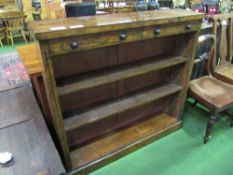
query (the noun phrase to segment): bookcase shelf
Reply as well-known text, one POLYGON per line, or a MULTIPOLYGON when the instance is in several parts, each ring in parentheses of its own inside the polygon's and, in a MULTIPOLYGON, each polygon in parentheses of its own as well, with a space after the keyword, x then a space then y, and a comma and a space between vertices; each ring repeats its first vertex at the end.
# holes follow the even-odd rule
MULTIPOLYGON (((83 129, 86 126, 94 125, 95 126, 98 121, 102 125, 107 125, 110 119, 115 121, 115 125, 107 129, 107 131, 114 129, 127 124, 139 118, 132 119, 129 121, 121 119, 122 124, 118 124, 116 120, 120 120, 118 115, 121 115, 122 118, 127 117, 126 112, 131 110, 135 110, 135 108, 138 108, 144 105, 144 106, 157 100, 162 98, 176 93, 180 91, 182 87, 172 84, 168 83, 156 88, 154 87, 148 90, 118 99, 117 100, 108 102, 107 104, 103 104, 93 108, 81 113, 67 117, 64 121, 65 130, 67 134, 69 141, 69 136, 74 135, 75 139, 74 138, 71 140, 84 140, 91 139, 87 137, 83 139, 76 133, 84 133, 88 132, 83 129), (80 132, 79 128, 82 128, 84 132, 80 132)), ((99 133, 94 131, 93 136, 88 136, 90 137, 97 136, 100 134, 105 133, 105 131, 99 133)), ((74 146, 72 142, 70 146, 74 146)))
POLYGON ((169 133, 180 127, 181 123, 175 118, 165 113, 159 113, 149 117, 145 120, 140 120, 127 127, 122 128, 106 134, 90 143, 72 151, 71 152, 71 156, 73 167, 82 167, 79 169, 84 169, 91 166, 93 164, 97 164, 101 165, 102 164, 109 159, 115 159, 118 157, 128 153, 144 145, 149 143, 165 134, 169 133))
POLYGON ((70 94, 76 91, 80 91, 86 89, 91 88, 105 84, 110 83, 117 81, 122 80, 136 76, 138 76, 150 72, 162 69, 176 65, 181 64, 187 61, 187 58, 185 58, 181 56, 161 56, 157 58, 150 58, 143 62, 138 62, 135 64, 125 65, 115 68, 114 69, 109 71, 105 71, 99 74, 95 74, 91 76, 90 75, 85 77, 86 76, 78 78, 82 80, 71 83, 66 83, 65 85, 64 81, 68 82, 68 80, 67 79, 63 80, 63 86, 59 87, 58 88, 58 95, 60 96, 64 96, 68 94, 70 94))

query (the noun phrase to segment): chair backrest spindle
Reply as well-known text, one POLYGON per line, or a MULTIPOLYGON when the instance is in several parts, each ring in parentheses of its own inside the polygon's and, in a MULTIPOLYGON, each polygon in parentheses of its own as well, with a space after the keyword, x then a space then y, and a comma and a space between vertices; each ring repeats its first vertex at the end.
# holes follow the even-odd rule
POLYGON ((217 62, 216 66, 219 66, 224 64, 228 62, 231 62, 233 54, 232 32, 233 18, 233 13, 229 13, 231 14, 224 14, 216 15, 212 17, 211 18, 213 22, 213 33, 216 37, 217 35, 218 44, 216 41, 215 45, 214 58, 216 64, 217 62))

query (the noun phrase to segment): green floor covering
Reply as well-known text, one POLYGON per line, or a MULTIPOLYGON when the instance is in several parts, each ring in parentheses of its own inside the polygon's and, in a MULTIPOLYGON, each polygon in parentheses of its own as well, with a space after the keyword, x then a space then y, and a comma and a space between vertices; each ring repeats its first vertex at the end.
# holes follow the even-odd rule
MULTIPOLYGON (((233 175, 233 128, 228 127, 230 122, 228 117, 222 117, 216 124, 212 133, 212 137, 206 146, 202 143, 208 117, 208 113, 202 109, 197 107, 192 108, 187 102, 184 112, 184 124, 183 128, 173 133, 126 156, 100 169, 91 173, 90 175, 233 175)), ((0 47, 0 54, 15 51, 15 47, 9 46, 0 47)), ((24 45, 20 43, 15 46, 24 45)))
POLYGON ((212 137, 208 144, 204 145, 202 141, 205 130, 208 117, 208 113, 199 107, 192 108, 187 102, 184 113, 184 124, 183 128, 173 133, 126 156, 90 174, 91 175, 233 175, 233 128, 229 128, 230 121, 228 117, 222 116, 216 124, 212 133, 212 137))
POLYGON ((11 52, 16 51, 16 47, 19 46, 25 45, 25 43, 21 40, 23 39, 17 38, 16 37, 14 46, 10 45, 7 45, 6 41, 4 39, 3 43, 3 47, 0 47, 0 54, 3 54, 11 52))

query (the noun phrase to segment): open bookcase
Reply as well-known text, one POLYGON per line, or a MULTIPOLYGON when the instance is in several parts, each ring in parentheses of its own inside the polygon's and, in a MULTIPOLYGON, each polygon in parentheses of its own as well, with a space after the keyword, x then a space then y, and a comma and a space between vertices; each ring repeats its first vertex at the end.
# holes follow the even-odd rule
POLYGON ((180 10, 167 10, 163 11, 140 12, 145 16, 140 16, 136 13, 118 15, 110 15, 98 17, 66 19, 62 22, 66 26, 83 25, 83 28, 54 31, 48 29, 57 25, 54 21, 43 26, 43 22, 31 24, 35 36, 39 41, 44 67, 44 79, 53 119, 54 127, 58 141, 61 155, 68 170, 73 174, 85 174, 109 162, 159 138, 181 127, 181 117, 192 67, 193 55, 201 21, 204 15, 180 10), (119 22, 125 20, 126 15, 130 16, 132 22, 119 22), (96 21, 105 23, 100 28, 96 21))

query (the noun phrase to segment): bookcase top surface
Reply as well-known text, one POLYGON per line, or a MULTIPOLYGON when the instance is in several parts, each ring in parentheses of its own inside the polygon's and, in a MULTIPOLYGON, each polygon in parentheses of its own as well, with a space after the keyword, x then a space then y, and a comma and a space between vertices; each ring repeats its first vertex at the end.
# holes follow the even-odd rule
POLYGON ((80 17, 61 19, 51 20, 38 21, 30 23, 29 25, 34 35, 37 40, 43 40, 52 39, 71 36, 88 34, 104 32, 116 30, 121 30, 129 28, 134 28, 152 25, 159 25, 169 23, 182 22, 196 20, 200 20, 206 16, 205 14, 179 9, 168 9, 166 10, 144 11, 119 14, 98 15, 94 16, 80 17))

